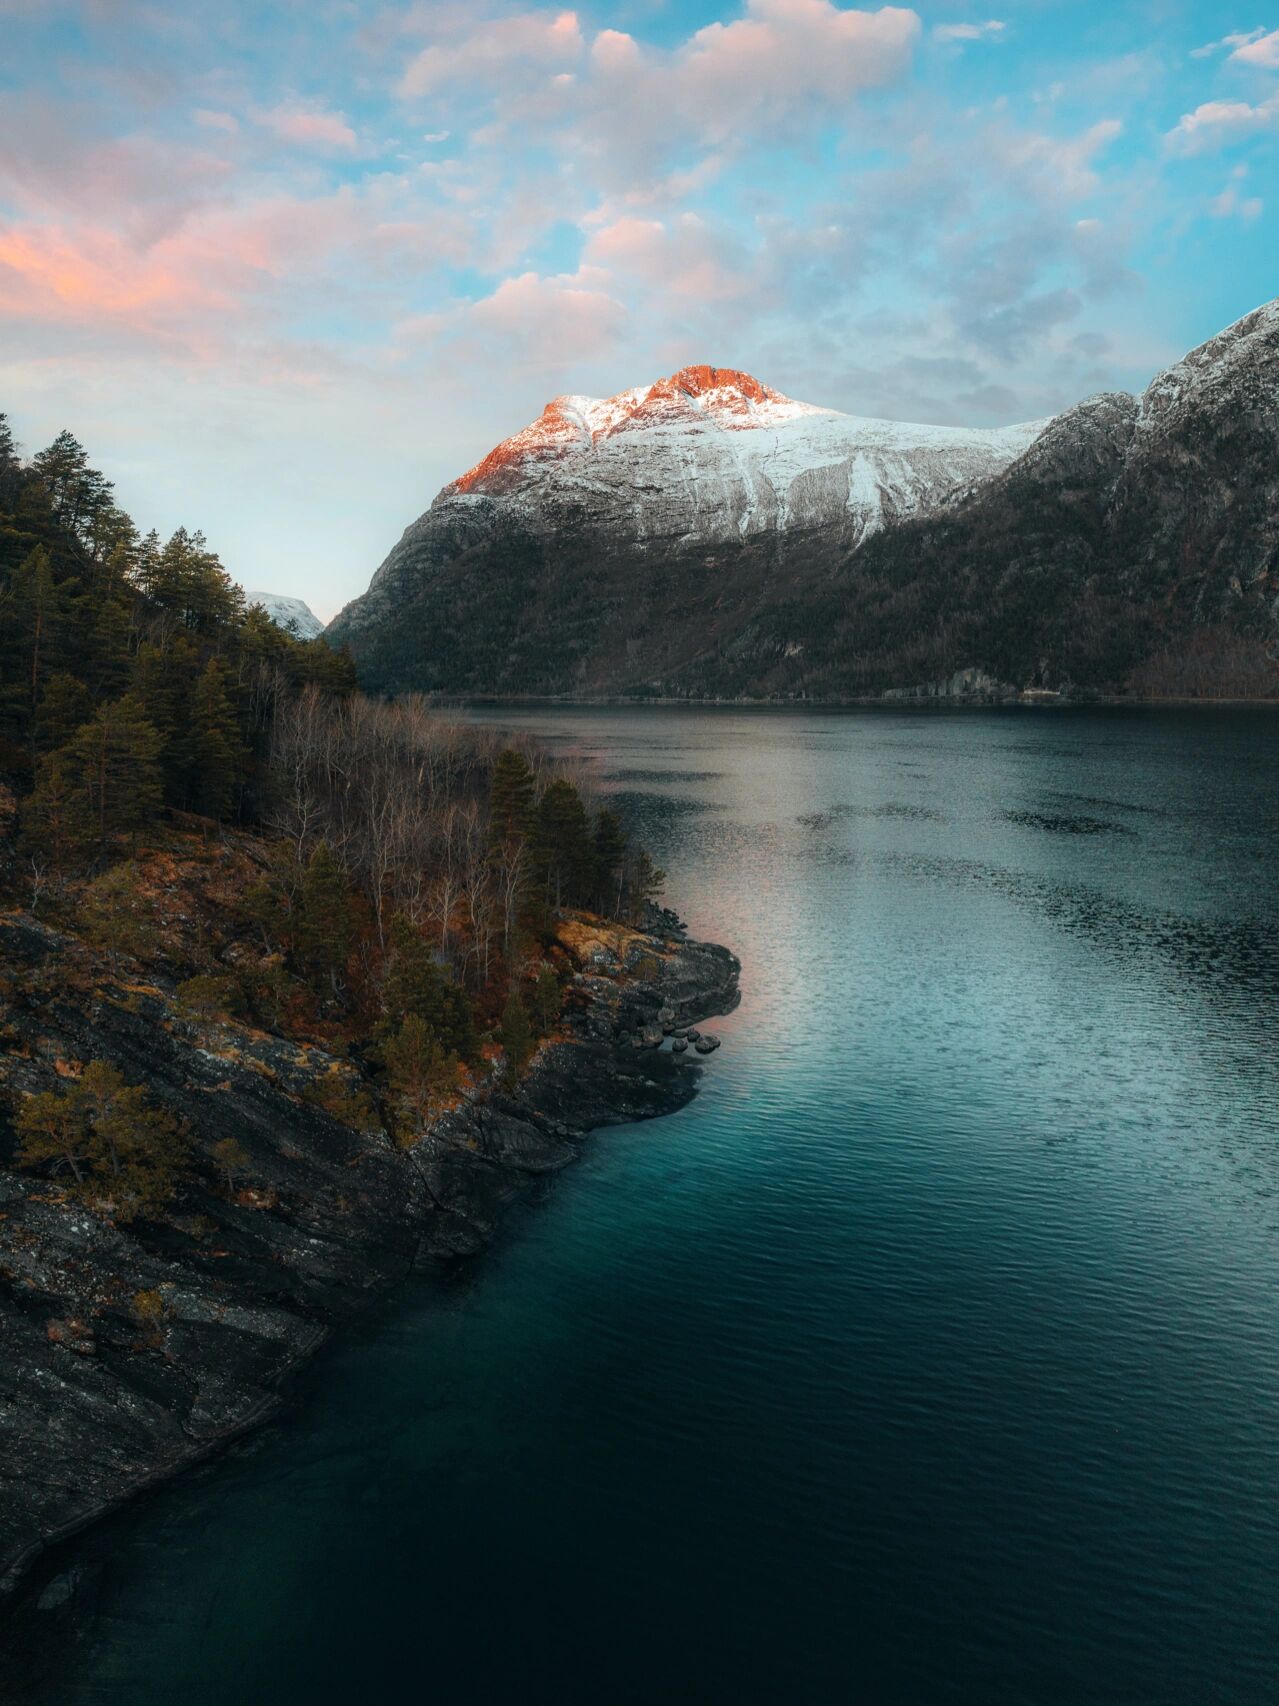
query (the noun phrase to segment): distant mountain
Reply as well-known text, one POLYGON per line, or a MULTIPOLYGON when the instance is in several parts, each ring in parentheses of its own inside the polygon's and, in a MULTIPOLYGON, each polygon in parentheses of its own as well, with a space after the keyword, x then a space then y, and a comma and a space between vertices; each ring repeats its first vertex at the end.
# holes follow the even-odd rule
POLYGON ((741 373, 699 367, 605 402, 565 397, 438 496, 328 633, 349 642, 369 685, 486 693, 613 693, 691 697, 1005 696, 1025 691, 1259 696, 1279 693, 1279 301, 1255 311, 1158 377, 1142 396, 1095 396, 1049 421, 985 433, 863 420, 789 401, 741 373))
POLYGON ((299 598, 259 591, 250 591, 245 594, 247 604, 261 606, 275 623, 301 639, 315 638, 324 631, 324 625, 314 614, 306 603, 299 598))
POLYGON ((935 510, 997 474, 1034 440, 1042 422, 990 432, 862 419, 792 400, 735 370, 695 367, 604 401, 567 395, 440 493, 376 572, 368 592, 340 613, 328 634, 349 642, 371 686, 440 688, 457 691, 601 691, 693 665, 707 635, 684 621, 688 603, 713 585, 721 628, 745 622, 793 557, 832 557, 892 523, 935 510))

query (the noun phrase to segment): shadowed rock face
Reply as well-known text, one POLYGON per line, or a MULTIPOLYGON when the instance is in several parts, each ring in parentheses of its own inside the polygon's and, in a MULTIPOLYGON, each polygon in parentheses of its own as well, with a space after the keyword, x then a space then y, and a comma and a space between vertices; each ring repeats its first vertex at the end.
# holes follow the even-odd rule
MULTIPOLYGON (((589 1128, 672 1111, 695 1094, 698 1072, 667 1055, 618 1047, 619 1039, 669 1009, 682 1018, 729 1009, 737 1001, 737 961, 723 949, 688 942, 666 921, 633 936, 612 964, 582 957, 565 1005, 568 1040, 544 1047, 517 1091, 464 1104, 412 1150, 400 1150, 382 1128, 357 1131, 300 1099, 322 1074, 354 1070, 321 1051, 228 1023, 195 1023, 181 1016, 165 986, 102 987, 79 1003, 52 981, 42 997, 40 969, 64 951, 65 938, 23 916, 0 914, 0 963, 20 980, 21 996, 0 992, 0 1101, 56 1083, 59 1062, 108 1059, 186 1121, 194 1148, 207 1159, 225 1136, 244 1146, 254 1189, 233 1196, 195 1183, 173 1225, 118 1228, 68 1204, 46 1182, 0 1169, 0 1402, 6 1448, 0 1463, 0 1585, 11 1590, 46 1545, 254 1424, 278 1405, 280 1380, 319 1345, 331 1327, 398 1280, 422 1257, 473 1253, 492 1237, 504 1206, 534 1178, 571 1162, 589 1128)), ((0 1112, 0 1153, 13 1143, 0 1112)))
POLYGON ((825 691, 868 694, 949 677, 955 670, 980 669, 1010 691, 1025 687, 1123 689, 1159 694, 1274 695, 1279 687, 1279 302, 1252 313, 1155 380, 1139 400, 1121 394, 1095 397, 1060 416, 1013 466, 952 511, 880 536, 847 557, 818 601, 769 613, 771 634, 808 622, 803 664, 767 677, 775 686, 820 684, 825 691))
POLYGON ((328 632, 349 642, 370 683, 483 691, 602 690, 645 671, 692 663, 708 644, 704 624, 687 630, 680 616, 713 586, 717 630, 740 624, 796 555, 811 557, 855 545, 882 527, 933 509, 996 474, 1032 441, 1042 423, 986 432, 865 420, 793 401, 737 370, 695 366, 654 384, 602 400, 570 396, 554 399, 542 416, 441 492, 380 567, 367 594, 345 609, 328 632))
POLYGON ((328 632, 350 642, 371 685, 499 694, 855 697, 907 692, 947 695, 953 682, 989 682, 996 697, 1028 689, 1260 695, 1279 689, 1279 303, 1261 307, 1157 377, 1140 399, 1117 393, 1089 399, 1048 422, 986 435, 857 420, 795 403, 725 370, 697 369, 605 402, 566 397, 442 494, 392 551, 367 592, 328 632))

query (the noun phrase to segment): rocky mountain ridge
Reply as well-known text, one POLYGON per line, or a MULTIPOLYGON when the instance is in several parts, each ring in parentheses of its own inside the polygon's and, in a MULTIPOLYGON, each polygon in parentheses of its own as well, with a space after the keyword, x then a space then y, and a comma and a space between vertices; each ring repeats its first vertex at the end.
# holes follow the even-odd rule
POLYGON ((657 383, 602 400, 573 396, 555 398, 539 418, 445 488, 389 555, 364 597, 347 606, 327 631, 365 659, 371 685, 535 689, 571 682, 593 688, 607 680, 610 667, 591 669, 591 654, 619 617, 633 633, 639 614, 633 602, 661 592, 666 575, 733 564, 746 590, 801 543, 816 551, 852 547, 885 525, 938 508, 993 476, 1034 440, 1043 422, 989 431, 861 419, 790 399, 737 370, 693 366, 657 383), (541 662, 519 644, 531 600, 541 606, 531 628, 547 642, 541 662), (485 599, 490 629, 483 635, 466 633, 464 609, 472 597, 485 599), (571 599, 575 635, 552 613, 571 599), (501 668, 495 659, 514 645, 521 655, 501 668))
POLYGON ((1090 398, 1051 420, 989 433, 861 420, 788 399, 737 370, 702 367, 604 401, 565 396, 442 492, 327 633, 348 642, 370 687, 500 695, 822 698, 949 695, 952 681, 980 682, 979 696, 1023 693, 1273 694, 1279 645, 1279 302, 1260 307, 1156 377, 1140 399, 1116 392, 1090 398))

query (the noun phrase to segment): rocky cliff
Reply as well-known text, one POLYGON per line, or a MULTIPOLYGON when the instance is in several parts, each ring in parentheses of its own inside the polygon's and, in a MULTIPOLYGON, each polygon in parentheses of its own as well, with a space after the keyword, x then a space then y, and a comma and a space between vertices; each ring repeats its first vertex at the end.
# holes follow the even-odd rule
MULTIPOLYGON (((655 1046, 666 1027, 731 1008, 737 1000, 737 961, 723 949, 691 942, 667 915, 642 932, 570 915, 559 922, 561 949, 573 966, 560 1035, 542 1048, 516 1090, 478 1092, 440 1120, 416 1146, 401 1149, 381 1127, 328 1113, 334 1084, 359 1091, 358 1067, 321 1049, 231 1022, 193 1020, 165 981, 138 983, 98 973, 85 983, 83 945, 21 913, 0 913, 0 1110, 72 1076, 84 1060, 107 1060, 183 1121, 202 1164, 183 1191, 182 1212, 163 1224, 120 1225, 80 1207, 52 1182, 0 1168, 0 1400, 6 1446, 0 1464, 0 1587, 11 1589, 51 1542, 252 1425, 280 1403, 280 1381, 342 1321, 424 1259, 471 1253, 491 1238, 503 1207, 534 1178, 570 1163, 590 1128, 672 1111, 694 1094, 701 1067, 655 1046), (230 1136, 244 1149, 242 1182, 217 1186, 213 1146, 230 1136)), ((0 1164, 12 1150, 13 1134, 0 1111, 0 1164)))

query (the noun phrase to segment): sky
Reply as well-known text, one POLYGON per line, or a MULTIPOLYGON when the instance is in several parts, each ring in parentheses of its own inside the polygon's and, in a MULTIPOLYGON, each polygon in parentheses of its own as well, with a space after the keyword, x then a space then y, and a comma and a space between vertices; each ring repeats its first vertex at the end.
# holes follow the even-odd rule
POLYGON ((864 415, 987 426, 1046 415, 1100 389, 1141 389, 1155 371, 1279 291, 1279 0, 948 0, 862 11, 821 0, 639 0, 577 9, 430 0, 0 0, 0 405, 29 453, 69 426, 142 528, 199 527, 244 585, 303 597, 326 619, 354 595, 435 492, 562 392, 608 395, 698 362, 741 368, 791 396, 864 415))

